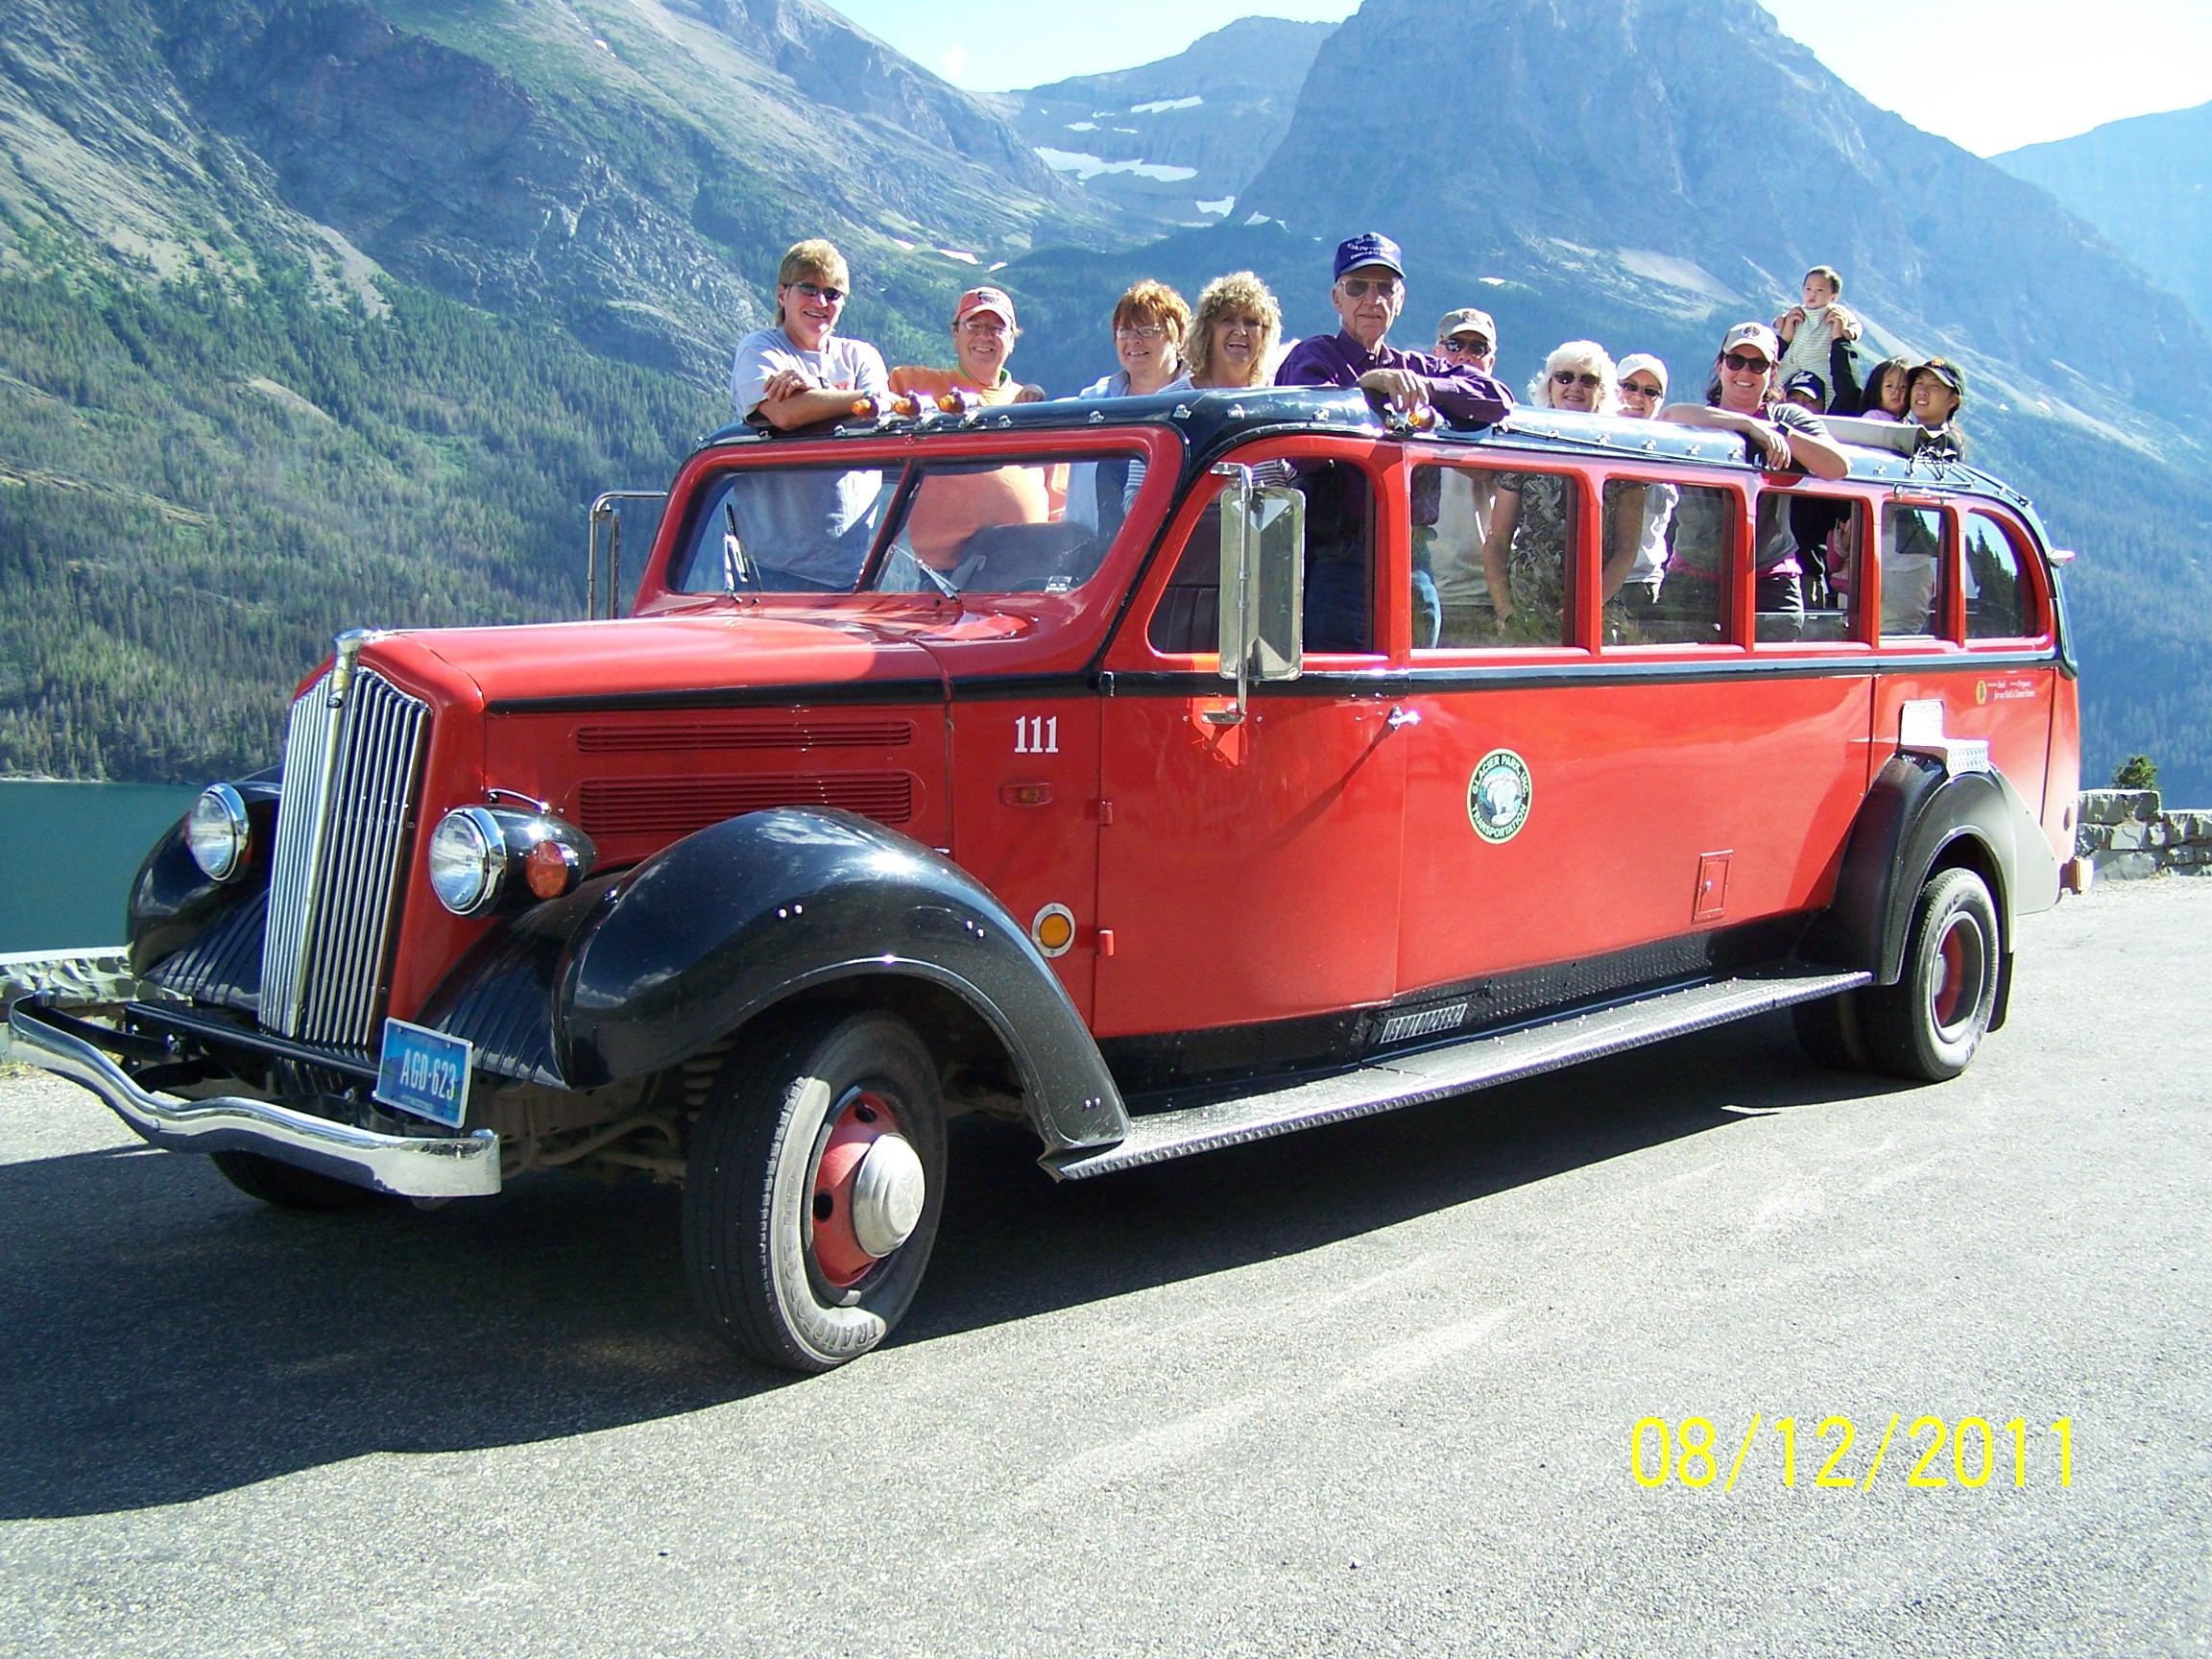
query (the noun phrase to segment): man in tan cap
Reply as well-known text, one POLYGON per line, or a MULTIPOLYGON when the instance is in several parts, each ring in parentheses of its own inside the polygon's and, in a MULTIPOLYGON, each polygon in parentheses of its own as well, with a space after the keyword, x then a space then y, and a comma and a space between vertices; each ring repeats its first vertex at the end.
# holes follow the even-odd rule
MULTIPOLYGON (((1413 508, 1416 565, 1424 561, 1435 587, 1441 615, 1436 643, 1461 646, 1480 642, 1492 634, 1489 589, 1480 551, 1489 535, 1490 475, 1457 469, 1423 467, 1415 471, 1413 508)), ((1454 364, 1495 375, 1498 332, 1490 313, 1473 306, 1447 311, 1436 326, 1434 355, 1454 364)))
POLYGON ((1437 326, 1435 349, 1437 355, 1456 364, 1474 367, 1489 374, 1495 374, 1498 333, 1490 314, 1476 307, 1463 307, 1446 313, 1437 326))

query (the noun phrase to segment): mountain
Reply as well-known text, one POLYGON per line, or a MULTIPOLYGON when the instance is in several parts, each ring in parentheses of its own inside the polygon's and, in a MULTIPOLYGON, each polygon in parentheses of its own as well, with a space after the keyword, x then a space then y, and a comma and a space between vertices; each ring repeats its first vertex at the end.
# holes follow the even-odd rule
POLYGON ((1218 222, 1233 213, 1239 192, 1267 159, 1285 133, 1308 71, 1335 25, 1250 16, 1207 35, 1174 57, 1135 68, 1070 79, 1008 95, 997 101, 1022 138, 1045 161, 1139 221, 1179 226, 1218 222))
POLYGON ((1107 312, 1128 280, 1158 274, 1192 296, 1211 275, 1250 266, 1277 287, 1294 334, 1326 327, 1329 249, 1352 229, 1386 228, 1407 246, 1413 292, 1400 340, 1419 344, 1442 309, 1476 301, 1499 317, 1507 378, 1521 384, 1561 338, 1660 350, 1689 384, 1725 323, 1778 310, 1811 262, 1839 264, 1878 342, 1963 359, 1977 458, 2035 494, 2073 567, 2092 778, 2132 749, 2152 754, 2176 798, 2212 801, 2212 469, 2167 390, 2212 370, 2212 345, 2185 309, 2046 193, 1871 108, 1782 35, 1755 0, 1371 0, 1334 31, 1248 19, 1159 64, 989 100, 958 92, 811 0, 13 0, 0 40, 0 771, 179 781, 254 762, 273 750, 288 679, 342 627, 573 615, 580 600, 584 506, 602 488, 661 484, 697 435, 724 421, 729 346, 761 319, 776 254, 800 234, 830 233, 854 262, 847 328, 901 361, 943 361, 949 301, 987 269, 1018 295, 1024 327, 1017 372, 1065 392, 1112 367, 1107 312), (1043 150, 1191 175, 1057 171, 1043 150))
POLYGON ((0 101, 10 169, 0 176, 0 209, 12 238, 46 232, 167 276, 201 263, 247 270, 275 255, 358 289, 377 269, 497 314, 551 317, 591 349, 661 369, 709 373, 736 333, 758 323, 775 253, 804 233, 829 233, 897 290, 1053 240, 1104 236, 1106 217, 1094 200, 1052 173, 998 116, 810 0, 485 0, 463 6, 400 0, 19 0, 0 55, 0 101))
POLYGON ((2162 409, 2158 387, 2173 369, 2191 378, 2212 368, 2212 343, 2180 304, 2116 262, 2109 245, 2020 180, 1868 104, 1784 34, 1757 0, 1462 0, 1448 30, 1428 0, 1368 0, 1317 59, 1288 131, 1239 204, 1328 242, 1343 232, 1347 208, 1396 232, 1422 270, 1506 276, 1581 305, 1600 300, 1655 312, 1768 317, 1794 299, 1803 270, 1824 262, 1845 273, 1846 299, 1922 350, 1944 350, 1976 370, 1977 402, 2038 397, 2163 438, 2125 411, 2162 409), (1381 74, 1419 61, 1426 84, 1469 88, 1462 119, 1425 123, 1420 144, 1376 144, 1369 88, 1381 74))
POLYGON ((1112 240, 1111 210, 1045 166, 1001 118, 808 0, 13 0, 0 36, 0 772, 184 781, 266 761, 291 679, 346 626, 553 618, 578 610, 585 503, 612 485, 658 487, 700 434, 725 421, 730 346, 764 317, 778 254, 802 234, 838 238, 857 272, 851 323, 899 358, 938 352, 949 298, 983 268, 1040 241, 1112 240))
POLYGON ((2185 300, 2202 327, 2212 331, 2212 293, 2207 292, 2207 271, 2212 268, 2212 103, 2187 109, 2109 123, 2076 137, 2027 147, 1991 157, 1994 166, 2050 192, 2065 207, 2099 229, 2168 291, 2185 300))

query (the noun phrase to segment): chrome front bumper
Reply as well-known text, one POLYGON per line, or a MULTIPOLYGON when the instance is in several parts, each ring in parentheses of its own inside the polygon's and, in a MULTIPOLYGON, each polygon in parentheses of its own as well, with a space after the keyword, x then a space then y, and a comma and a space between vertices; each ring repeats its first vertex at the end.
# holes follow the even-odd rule
POLYGON ((10 1008, 9 1025, 16 1056, 66 1077, 91 1091, 149 1143, 169 1149, 201 1152, 247 1150, 368 1189, 406 1197, 444 1198, 495 1194, 502 1185, 498 1136, 487 1129, 461 1136, 413 1137, 385 1135, 319 1118, 277 1103, 228 1096, 183 1102, 141 1090, 117 1063, 94 1045, 47 1022, 38 999, 25 998, 10 1008))

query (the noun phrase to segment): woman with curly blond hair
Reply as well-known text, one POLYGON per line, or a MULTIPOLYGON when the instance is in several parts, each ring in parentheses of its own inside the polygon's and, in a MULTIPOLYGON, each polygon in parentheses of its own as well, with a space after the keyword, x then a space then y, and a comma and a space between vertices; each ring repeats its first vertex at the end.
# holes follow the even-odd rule
POLYGON ((1240 271, 1214 278, 1202 291, 1195 314, 1187 359, 1191 382, 1194 389, 1246 389, 1270 385, 1282 324, 1281 307, 1273 295, 1254 272, 1240 271))

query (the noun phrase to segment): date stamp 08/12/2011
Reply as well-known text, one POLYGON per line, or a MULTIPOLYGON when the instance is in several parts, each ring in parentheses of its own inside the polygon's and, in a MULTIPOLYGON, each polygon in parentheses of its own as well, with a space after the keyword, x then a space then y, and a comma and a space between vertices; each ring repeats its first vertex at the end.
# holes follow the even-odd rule
MULTIPOLYGON (((1905 1422, 1902 1413, 1891 1412, 1870 1455, 1859 1451, 1859 1428, 1849 1416, 1830 1415, 1819 1419, 1805 1449, 1808 1467, 1818 1459, 1809 1484, 1829 1489, 1870 1489, 1883 1473, 1902 1425, 1904 1434, 1891 1482, 1912 1489, 2071 1484, 2071 1417, 2032 1426, 2021 1415, 2000 1422, 1970 1414, 1954 1420, 1928 1413, 1905 1422)), ((1631 1471, 1638 1485, 1650 1490, 1673 1484, 1688 1488, 1731 1490, 1749 1463, 1763 1479, 1770 1471, 1786 1488, 1799 1485, 1799 1420, 1792 1416, 1766 1417, 1754 1411, 1740 1440, 1722 1441, 1712 1419, 1694 1415, 1675 1421, 1650 1415, 1635 1421, 1630 1439, 1631 1471)))

